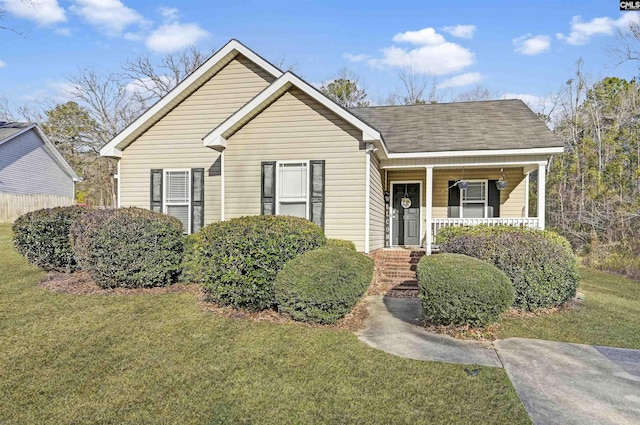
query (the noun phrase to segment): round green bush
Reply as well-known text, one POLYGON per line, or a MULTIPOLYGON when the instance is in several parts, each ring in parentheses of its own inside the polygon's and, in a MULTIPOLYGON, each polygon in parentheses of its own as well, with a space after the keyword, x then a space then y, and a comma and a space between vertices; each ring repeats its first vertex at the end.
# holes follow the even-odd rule
POLYGON ((372 279, 374 264, 372 259, 349 248, 330 246, 326 246, 305 253, 286 263, 283 269, 278 273, 275 283, 275 296, 279 311, 288 314, 295 320, 313 323, 332 324, 349 312, 362 296, 367 289, 372 279))
POLYGON ((499 320, 499 316, 513 303, 514 291, 508 277, 497 268, 483 261, 467 256, 455 254, 438 254, 423 257, 417 265, 417 274, 419 285, 419 296, 421 300, 425 316, 429 322, 440 325, 467 325, 482 327, 499 320))
POLYGON ((104 288, 120 287, 129 288, 138 288, 160 286, 166 286, 176 281, 181 269, 183 250, 183 233, 181 221, 173 217, 139 208, 123 208, 112 212, 100 211, 85 215, 75 223, 72 230, 74 242, 74 249, 83 269, 87 271, 98 285, 104 288))
POLYGON ((356 251, 355 243, 351 241, 347 240, 339 239, 327 238, 325 246, 336 247, 346 248, 351 250, 356 251))
POLYGON ((83 214, 92 211, 90 207, 70 206, 43 209, 27 213, 19 217, 13 224, 14 244, 16 248, 29 262, 46 270, 69 272, 75 271, 78 267, 72 248, 70 240, 70 228, 75 219, 83 214))
POLYGON ((441 248, 443 252, 463 254, 489 262, 499 268, 510 278, 515 290, 514 306, 527 310, 560 305, 574 297, 579 281, 577 262, 570 245, 566 239, 553 232, 506 227, 475 226, 452 231, 443 241, 441 248))
POLYGON ((321 228, 305 219, 286 216, 248 216, 210 224, 201 230, 191 244, 191 249, 186 262, 185 278, 194 282, 201 283, 205 292, 210 299, 223 305, 252 310, 261 310, 273 307, 275 302, 274 281, 278 272, 286 262, 305 252, 325 244, 325 238, 321 228))

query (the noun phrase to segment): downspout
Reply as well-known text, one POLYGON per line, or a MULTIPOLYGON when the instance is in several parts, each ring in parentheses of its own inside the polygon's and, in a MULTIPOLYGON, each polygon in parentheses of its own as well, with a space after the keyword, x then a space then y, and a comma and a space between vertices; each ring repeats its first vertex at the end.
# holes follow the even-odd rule
POLYGON ((221 174, 220 185, 221 189, 220 212, 220 220, 223 221, 225 220, 225 160, 225 151, 223 150, 220 155, 221 174))
POLYGON ((117 182, 117 208, 121 208, 121 160, 120 158, 117 162, 117 173, 118 177, 117 182))

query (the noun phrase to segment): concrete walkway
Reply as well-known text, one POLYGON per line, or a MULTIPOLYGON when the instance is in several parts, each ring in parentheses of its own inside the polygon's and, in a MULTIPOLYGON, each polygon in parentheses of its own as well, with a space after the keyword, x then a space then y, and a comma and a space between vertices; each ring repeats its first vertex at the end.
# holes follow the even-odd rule
POLYGON ((358 332, 359 339, 371 346, 395 355, 421 360, 439 361, 497 367, 504 367, 534 424, 608 424, 623 425, 640 424, 640 350, 630 350, 518 338, 499 340, 492 344, 458 340, 448 337, 427 332, 417 324, 422 313, 419 299, 372 296, 367 298, 370 304, 366 328, 358 332))

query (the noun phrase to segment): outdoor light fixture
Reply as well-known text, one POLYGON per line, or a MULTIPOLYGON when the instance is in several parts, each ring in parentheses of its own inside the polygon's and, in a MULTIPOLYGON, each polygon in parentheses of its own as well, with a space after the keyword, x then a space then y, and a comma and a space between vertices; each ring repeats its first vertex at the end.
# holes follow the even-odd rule
POLYGON ((468 183, 464 178, 464 167, 462 170, 462 178, 456 182, 456 185, 461 189, 465 189, 468 187, 468 183))
POLYGON ((504 175, 503 168, 501 168, 500 175, 500 179, 495 182, 498 190, 502 190, 506 188, 508 183, 505 179, 504 181, 504 175))
POLYGON ((385 191, 384 194, 384 200, 387 205, 390 203, 390 193, 389 191, 385 191))

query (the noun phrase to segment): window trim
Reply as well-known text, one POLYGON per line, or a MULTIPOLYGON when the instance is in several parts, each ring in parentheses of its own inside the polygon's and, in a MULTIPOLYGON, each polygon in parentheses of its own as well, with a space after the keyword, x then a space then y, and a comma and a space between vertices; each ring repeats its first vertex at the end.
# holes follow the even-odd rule
POLYGON ((488 194, 489 183, 488 179, 470 179, 465 181, 469 183, 484 183, 484 201, 465 201, 464 197, 465 189, 460 189, 460 218, 464 218, 464 204, 484 204, 483 213, 483 218, 487 218, 487 212, 489 193, 488 194))
MULTIPOLYGON (((307 186, 305 191, 306 195, 303 201, 306 203, 305 214, 305 219, 310 220, 310 206, 311 202, 310 195, 310 185, 311 173, 310 160, 277 160, 276 163, 275 196, 275 215, 280 215, 280 166, 284 164, 305 164, 307 171, 307 186)), ((297 203, 301 202, 302 198, 296 198, 296 200, 289 200, 283 202, 285 203, 297 203)))
POLYGON ((191 215, 192 205, 191 168, 164 168, 163 171, 163 177, 162 182, 163 186, 162 203, 162 210, 164 214, 170 215, 167 211, 167 206, 181 206, 186 204, 184 203, 168 203, 167 200, 168 197, 166 191, 168 187, 166 183, 167 177, 168 172, 187 172, 187 176, 188 188, 187 192, 188 196, 188 201, 186 205, 188 209, 187 220, 188 224, 185 230, 185 234, 191 234, 192 224, 192 219, 191 215))

